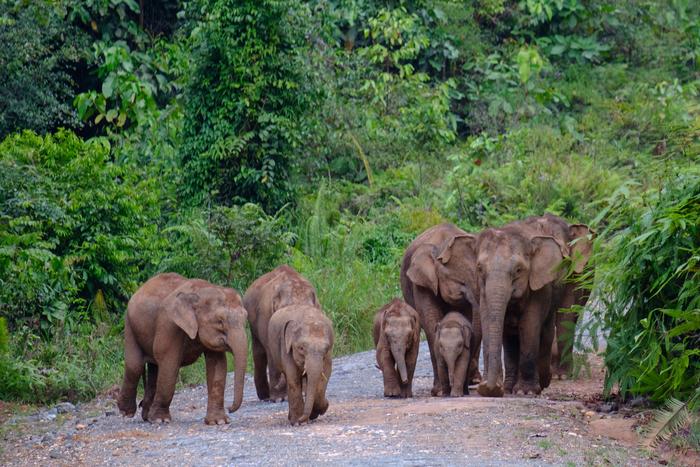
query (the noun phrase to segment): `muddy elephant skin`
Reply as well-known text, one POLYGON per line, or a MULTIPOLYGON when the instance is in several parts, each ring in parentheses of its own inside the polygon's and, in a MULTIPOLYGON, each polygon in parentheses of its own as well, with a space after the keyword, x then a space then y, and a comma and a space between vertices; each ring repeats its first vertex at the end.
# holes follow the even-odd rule
POLYGON ((435 348, 435 330, 440 320, 450 311, 460 312, 471 322, 474 330, 475 347, 472 353, 470 366, 472 373, 469 377, 471 381, 479 381, 478 362, 482 334, 481 329, 479 307, 479 288, 476 271, 476 258, 474 246, 477 237, 468 233, 451 224, 440 224, 427 230, 416 238, 408 247, 403 257, 400 274, 401 288, 405 301, 415 309, 419 315, 421 327, 426 335, 430 352, 434 378, 431 394, 436 397, 441 391, 438 375, 435 348))
POLYGON ((564 281, 558 306, 558 310, 555 316, 555 327, 556 337, 552 349, 551 371, 553 375, 561 378, 570 374, 573 360, 572 355, 575 333, 575 328, 579 317, 579 313, 562 311, 575 305, 583 306, 587 303, 589 296, 589 291, 579 286, 578 282, 587 265, 591 255, 595 232, 584 224, 570 224, 565 220, 547 212, 542 216, 526 218, 523 223, 535 229, 539 234, 552 236, 567 247, 564 250, 564 257, 570 260, 572 268, 569 275, 564 281))
POLYGON ((478 391, 481 396, 502 397, 505 392, 529 394, 538 394, 549 385, 551 378, 550 368, 551 348, 554 332, 554 315, 557 289, 560 277, 559 267, 563 259, 562 245, 550 236, 533 235, 531 229, 516 225, 510 225, 497 229, 488 229, 479 234, 476 244, 477 268, 480 285, 480 307, 484 344, 485 380, 479 384, 478 391), (501 349, 505 360, 505 380, 503 374, 501 349))
POLYGON ((261 276, 250 285, 243 298, 243 304, 248 313, 248 319, 251 329, 254 366, 254 379, 257 395, 260 400, 271 400, 277 402, 284 400, 286 396, 286 383, 284 379, 274 366, 270 365, 268 334, 268 327, 270 319, 277 310, 290 305, 308 305, 320 308, 315 289, 311 283, 290 266, 282 265, 261 276))
POLYGON ((437 353, 438 376, 442 389, 442 396, 460 397, 468 393, 468 382, 467 377, 471 356, 471 349, 474 344, 472 325, 461 313, 449 312, 440 322, 437 327, 435 340, 437 353))
POLYGON ((247 313, 242 304, 240 295, 233 289, 220 287, 199 279, 187 279, 173 272, 155 276, 142 285, 129 301, 125 319, 125 374, 117 405, 123 415, 131 417, 136 413, 136 390, 140 377, 144 377, 145 396, 141 404, 143 419, 152 422, 169 422, 171 418, 169 409, 180 367, 192 364, 204 353, 206 361, 208 401, 205 423, 210 424, 221 424, 230 422, 224 411, 224 395, 227 367, 226 350, 234 354, 234 401, 228 412, 236 411, 241 406, 247 359, 247 340, 245 328, 247 313), (144 363, 149 368, 144 375, 144 363))
POLYGON ((276 311, 270 319, 268 329, 268 340, 270 347, 271 362, 286 379, 289 405, 288 420, 293 426, 313 420, 327 411, 329 403, 326 397, 326 389, 332 370, 332 350, 334 339, 332 324, 320 308, 305 305, 292 305, 276 311))
POLYGON ((373 337, 375 345, 377 365, 383 374, 384 390, 384 397, 399 397, 403 398, 412 397, 412 383, 417 360, 420 341, 420 327, 418 314, 411 306, 399 299, 394 299, 379 310, 374 317, 373 330, 373 337))

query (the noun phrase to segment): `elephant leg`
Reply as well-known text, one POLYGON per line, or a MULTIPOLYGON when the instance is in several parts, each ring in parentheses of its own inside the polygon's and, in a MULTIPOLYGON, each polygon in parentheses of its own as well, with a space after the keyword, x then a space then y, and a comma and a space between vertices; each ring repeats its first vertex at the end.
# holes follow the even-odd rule
POLYGON ((286 380, 284 376, 277 368, 270 364, 269 368, 269 372, 270 384, 273 386, 270 390, 270 399, 274 402, 280 402, 284 401, 287 396, 286 380))
POLYGON ((406 354, 407 376, 408 380, 406 384, 402 386, 401 391, 401 397, 406 398, 413 398, 412 389, 412 384, 416 365, 417 361, 418 349, 419 343, 410 348, 406 354))
POLYGON ((329 357, 325 363, 324 361, 324 368, 320 383, 319 381, 318 389, 313 408, 310 417, 311 420, 317 419, 319 415, 323 415, 327 410, 329 406, 329 403, 326 397, 326 389, 332 370, 331 358, 329 357))
POLYGON ((532 303, 528 304, 520 319, 519 326, 519 347, 520 347, 518 367, 519 369, 518 380, 513 388, 513 393, 516 394, 520 392, 524 394, 539 394, 541 390, 538 371, 538 359, 540 352, 540 345, 542 326, 542 318, 539 310, 549 310, 549 304, 544 304, 547 306, 540 307, 536 300, 531 300, 532 303))
MULTIPOLYGON (((551 372, 560 378, 560 379, 568 374, 571 368, 574 332, 575 324, 578 317, 578 313, 557 311, 555 318, 557 353, 552 353, 551 366, 551 372)), ((561 309, 567 309, 575 304, 575 284, 566 284, 561 303, 559 304, 561 309)))
POLYGON ((223 352, 205 352, 205 357, 207 381, 207 390, 208 394, 207 413, 205 419, 206 425, 222 424, 229 423, 229 419, 226 415, 224 409, 224 394, 225 388, 227 367, 226 354, 223 352))
POLYGON ((172 349, 172 351, 163 353, 161 357, 157 359, 158 369, 158 374, 154 399, 148 414, 148 421, 152 423, 169 423, 171 420, 169 409, 174 393, 181 360, 181 353, 176 349, 172 349))
MULTIPOLYGON (((482 376, 479 370, 479 358, 481 349, 482 335, 480 313, 477 307, 472 312, 472 325, 473 331, 470 346, 470 351, 471 357, 469 366, 468 383, 477 384, 481 382, 482 376)), ((464 392, 467 393, 468 390, 464 392)))
POLYGON ((510 393, 512 392, 518 378, 519 358, 519 339, 517 333, 504 335, 503 345, 505 373, 504 388, 505 392, 510 393))
POLYGON ((154 398, 156 389, 158 370, 158 366, 155 364, 150 362, 146 364, 147 370, 147 374, 144 383, 144 397, 141 403, 142 413, 142 417, 144 421, 148 421, 148 414, 154 398))
POLYGON ((413 290, 416 303, 416 309, 419 314, 421 327, 425 333, 428 344, 434 376, 433 383, 433 387, 431 391, 432 396, 438 396, 440 392, 441 386, 438 378, 436 354, 435 343, 435 332, 439 321, 443 318, 444 314, 442 309, 433 296, 429 295, 424 289, 413 290))
POLYGON ((438 377, 441 389, 441 394, 443 397, 447 397, 451 394, 451 389, 449 381, 449 377, 447 365, 442 356, 439 352, 436 354, 438 377))
POLYGON ((289 408, 288 419, 292 425, 297 425, 299 420, 303 415, 304 403, 303 398, 301 381, 295 377, 291 378, 289 374, 285 374, 287 382, 288 404, 289 408))
POLYGON ((554 337, 554 313, 552 313, 542 325, 541 336, 539 347, 540 352, 538 358, 538 366, 539 382, 542 389, 547 388, 550 384, 552 376, 550 362, 551 364, 551 354, 552 344, 554 337))
POLYGON ((382 368, 384 388, 384 397, 399 397, 401 394, 400 377, 396 369, 396 363, 389 349, 385 347, 382 347, 380 356, 381 362, 380 367, 382 368))
POLYGON ((138 384, 144 371, 144 358, 142 350, 137 344, 130 326, 127 324, 125 327, 124 378, 117 404, 119 409, 122 414, 128 417, 133 417, 137 409, 136 401, 137 389, 138 384))
POLYGON ((268 382, 267 370, 268 362, 267 354, 264 347, 259 339, 252 333, 252 349, 254 364, 254 381, 257 395, 260 400, 266 400, 270 399, 270 390, 268 382))
POLYGON ((453 397, 460 397, 468 393, 467 373, 470 362, 470 353, 465 350, 458 358, 454 369, 453 384, 450 395, 453 397))

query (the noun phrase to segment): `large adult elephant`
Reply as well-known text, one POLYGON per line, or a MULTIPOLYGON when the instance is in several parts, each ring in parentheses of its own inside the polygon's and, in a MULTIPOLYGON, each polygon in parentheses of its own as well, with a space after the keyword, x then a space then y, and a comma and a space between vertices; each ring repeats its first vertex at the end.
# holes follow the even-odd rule
POLYGON ((575 305, 584 306, 589 298, 589 291, 581 287, 578 282, 590 258, 592 251, 592 242, 595 235, 594 231, 584 224, 570 224, 563 219, 547 212, 542 216, 530 217, 521 222, 534 229, 537 233, 554 237, 561 244, 566 246, 562 249, 564 256, 571 261, 572 271, 563 284, 558 305, 558 311, 555 316, 556 344, 552 349, 551 370, 554 375, 561 377, 570 373, 572 364, 572 354, 575 332, 575 327, 579 317, 579 313, 565 312, 560 311, 570 308, 575 305))
POLYGON ((478 387, 478 392, 483 396, 500 397, 506 392, 530 394, 538 394, 549 385, 551 378, 550 368, 551 348, 554 332, 554 316, 560 287, 558 267, 563 259, 562 249, 563 245, 551 236, 534 235, 531 228, 518 224, 482 231, 476 240, 471 242, 477 257, 477 270, 480 294, 480 310, 484 340, 485 378, 478 387), (505 379, 504 381, 501 349, 505 359, 505 379))
POLYGON ((437 396, 442 388, 439 382, 435 348, 435 335, 438 323, 450 311, 461 312, 472 324, 474 331, 470 348, 475 349, 471 356, 471 381, 478 381, 481 377, 478 370, 479 349, 481 345, 481 329, 478 298, 479 294, 476 271, 476 258, 473 247, 476 237, 451 224, 445 223, 430 228, 417 237, 408 247, 403 258, 400 274, 401 287, 404 298, 419 314, 421 327, 424 331, 428 342, 434 377, 432 395, 437 396))

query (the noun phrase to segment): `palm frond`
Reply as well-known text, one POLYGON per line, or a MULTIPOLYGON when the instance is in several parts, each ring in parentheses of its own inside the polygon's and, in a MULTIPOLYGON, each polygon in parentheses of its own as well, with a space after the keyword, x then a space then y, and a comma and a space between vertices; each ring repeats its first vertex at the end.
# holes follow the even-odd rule
POLYGON ((653 419, 646 429, 642 443, 645 447, 651 447, 655 445, 660 441, 665 441, 669 440, 671 436, 690 421, 691 414, 688 408, 688 402, 683 402, 674 398, 670 398, 666 403, 664 409, 655 410, 655 414, 653 419))

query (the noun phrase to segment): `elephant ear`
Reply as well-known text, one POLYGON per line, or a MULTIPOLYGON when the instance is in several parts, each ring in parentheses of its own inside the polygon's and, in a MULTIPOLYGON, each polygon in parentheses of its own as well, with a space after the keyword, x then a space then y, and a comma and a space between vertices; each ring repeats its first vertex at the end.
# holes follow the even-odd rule
POLYGON ((448 270, 452 272, 447 275, 464 285, 464 290, 467 299, 473 306, 477 306, 479 293, 476 286, 478 284, 476 267, 477 261, 476 247, 477 238, 475 235, 464 233, 452 237, 446 240, 441 246, 441 248, 437 255, 437 260, 448 270))
POLYGON ((584 224, 574 224, 569 226, 569 233, 572 240, 570 243, 571 247, 571 257, 574 262, 574 271, 577 273, 582 273, 592 253, 593 240, 595 237, 595 232, 586 225, 584 224))
POLYGON ((411 264, 406 273, 409 279, 415 284, 426 288, 432 291, 434 295, 438 296, 438 279, 434 257, 436 248, 433 244, 426 244, 420 246, 414 253, 412 257, 411 264))
POLYGON ((190 339, 195 339, 198 329, 198 324, 194 309, 195 305, 201 298, 195 293, 177 292, 174 298, 168 301, 167 305, 168 309, 167 311, 168 315, 173 322, 187 334, 190 339))
POLYGON ((462 337, 463 335, 464 348, 468 350, 470 349, 471 343, 471 337, 472 333, 469 327, 465 325, 461 327, 462 337))
POLYGON ((466 233, 462 234, 456 235, 448 239, 443 243, 442 248, 436 257, 441 263, 446 264, 449 262, 453 255, 461 255, 466 256, 468 260, 475 260, 475 250, 474 252, 476 236, 466 233))
POLYGON ((560 247, 554 238, 547 236, 535 236, 530 240, 531 246, 531 260, 529 282, 531 290, 535 291, 540 289, 549 283, 558 279, 559 273, 557 269, 563 259, 560 247))
POLYGON ((283 332, 285 348, 287 353, 291 352, 293 342, 297 331, 299 326, 297 322, 292 319, 285 324, 283 332))

